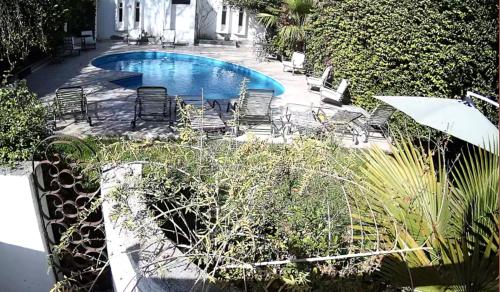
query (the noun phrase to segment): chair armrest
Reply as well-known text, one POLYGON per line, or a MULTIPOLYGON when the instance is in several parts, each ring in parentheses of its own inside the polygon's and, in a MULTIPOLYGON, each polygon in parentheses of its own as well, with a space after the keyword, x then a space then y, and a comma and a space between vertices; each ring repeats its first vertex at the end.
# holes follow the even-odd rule
POLYGON ((325 87, 321 87, 320 89, 320 93, 322 94, 325 93, 329 95, 340 95, 340 93, 334 89, 325 87))
POLYGON ((334 86, 332 83, 328 82, 325 80, 323 84, 325 85, 323 87, 331 90, 335 90, 333 86, 334 86))
POLYGON ((211 105, 210 102, 208 102, 211 107, 214 108, 215 108, 216 104, 218 107, 220 113, 222 111, 220 103, 216 100, 215 99, 211 102, 213 103, 211 105))
POLYGON ((328 117, 324 111, 320 108, 318 108, 318 109, 315 113, 313 110, 313 116, 315 120, 321 123, 323 123, 327 122, 329 118, 328 117))
POLYGON ((87 97, 85 93, 83 93, 82 98, 83 108, 83 112, 84 110, 85 115, 88 115, 88 106, 87 97))
POLYGON ((226 112, 230 112, 228 111, 231 110, 236 111, 236 109, 238 106, 238 101, 229 101, 228 104, 226 112))

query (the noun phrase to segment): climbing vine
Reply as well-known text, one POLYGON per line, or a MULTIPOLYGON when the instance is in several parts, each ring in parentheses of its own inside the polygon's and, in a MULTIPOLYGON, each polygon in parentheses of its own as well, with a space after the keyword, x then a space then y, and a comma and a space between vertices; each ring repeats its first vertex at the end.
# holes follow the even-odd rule
MULTIPOLYGON (((452 98, 456 96, 464 97, 466 90, 472 90, 495 98, 498 86, 498 26, 497 19, 498 7, 496 1, 460 1, 456 0, 436 1, 393 0, 381 1, 355 0, 322 0, 313 16, 313 20, 307 31, 307 57, 309 70, 319 72, 329 63, 333 64, 335 79, 346 78, 350 80, 354 103, 368 109, 374 108, 376 102, 373 95, 420 95, 452 98)), ((493 122, 497 121, 496 108, 479 103, 480 108, 489 115, 493 122)), ((404 124, 403 119, 397 119, 400 129, 404 124)))

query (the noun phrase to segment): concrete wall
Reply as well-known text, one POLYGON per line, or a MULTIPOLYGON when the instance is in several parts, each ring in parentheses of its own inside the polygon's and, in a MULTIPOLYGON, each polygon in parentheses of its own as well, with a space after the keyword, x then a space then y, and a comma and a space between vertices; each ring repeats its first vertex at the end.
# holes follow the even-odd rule
POLYGON ((194 44, 196 35, 195 25, 196 23, 196 0, 191 0, 191 5, 172 5, 172 17, 175 24, 173 28, 176 32, 176 42, 194 44))
POLYGON ((265 35, 265 28, 260 24, 258 22, 255 15, 244 10, 244 25, 242 29, 238 27, 239 10, 235 8, 228 8, 227 23, 224 29, 220 27, 223 0, 198 0, 198 36, 203 39, 223 39, 227 36, 230 40, 245 41, 251 42, 265 35))
POLYGON ((142 10, 142 18, 141 16, 143 30, 147 31, 150 35, 160 36, 165 28, 168 28, 165 17, 170 5, 169 1, 147 0, 143 0, 141 4, 143 5, 142 10))
POLYGON ((118 28, 119 27, 115 27, 116 5, 116 0, 98 0, 96 9, 97 17, 97 21, 96 19, 97 25, 96 29, 97 35, 97 39, 110 39, 112 35, 115 35, 119 33, 118 28))
POLYGON ((178 43, 194 44, 196 38, 211 39, 223 39, 226 35, 232 40, 247 41, 251 42, 258 36, 265 32, 264 28, 256 21, 255 16, 251 15, 245 11, 243 31, 238 31, 238 9, 229 9, 230 13, 228 17, 228 34, 217 33, 217 25, 222 7, 222 0, 191 0, 190 5, 180 4, 173 5, 170 0, 99 0, 97 6, 97 38, 102 39, 108 39, 115 35, 124 35, 129 29, 143 29, 151 35, 160 37, 164 29, 175 29, 178 43), (140 23, 135 22, 135 2, 140 1, 141 11, 140 23), (123 3, 123 22, 118 22, 118 8, 119 2, 123 3))
POLYGON ((142 172, 142 164, 132 164, 112 168, 104 171, 102 182, 103 211, 105 224, 107 248, 115 291, 125 292, 142 291, 160 292, 197 291, 220 291, 207 283, 207 275, 197 266, 189 261, 176 246, 165 238, 163 233, 155 220, 145 218, 147 207, 139 196, 128 196, 127 202, 133 217, 142 219, 139 229, 130 230, 122 226, 129 219, 125 216, 120 216, 111 220, 111 214, 113 210, 113 194, 120 186, 125 185, 134 186, 142 172), (160 259, 168 268, 153 264, 160 259))
POLYGON ((171 5, 171 0, 99 0, 97 8, 97 25, 98 37, 101 39, 108 39, 115 35, 126 35, 127 31, 133 29, 140 29, 145 31, 150 35, 160 37, 164 29, 174 29, 176 32, 176 39, 178 43, 183 43, 194 44, 196 35, 195 26, 197 0, 191 0, 190 5, 182 4, 171 5), (140 21, 135 23, 135 8, 136 2, 140 2, 140 21), (123 3, 123 22, 118 22, 118 11, 119 3, 123 3))
POLYGON ((28 175, 0 175, 0 291, 16 292, 49 291, 55 283, 53 274, 48 264, 48 254, 43 239, 37 207, 33 198, 28 175))

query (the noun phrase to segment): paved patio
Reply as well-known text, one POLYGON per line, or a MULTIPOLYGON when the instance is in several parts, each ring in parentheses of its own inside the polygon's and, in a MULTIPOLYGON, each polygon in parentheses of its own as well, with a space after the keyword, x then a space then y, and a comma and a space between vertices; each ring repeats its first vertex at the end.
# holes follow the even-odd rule
MULTIPOLYGON (((320 106, 330 115, 340 108, 330 105, 322 104, 318 94, 308 91, 304 75, 293 75, 288 72, 283 72, 281 63, 276 61, 266 62, 259 62, 251 48, 213 47, 202 47, 194 46, 163 49, 159 46, 150 45, 136 46, 129 46, 120 41, 116 42, 109 41, 98 43, 97 50, 83 51, 80 56, 69 57, 59 64, 50 64, 42 67, 31 74, 27 79, 29 87, 40 96, 42 100, 49 102, 53 100, 56 89, 63 86, 78 85, 84 88, 92 111, 93 127, 84 122, 66 121, 58 124, 58 131, 62 133, 81 136, 91 135, 102 136, 126 136, 133 139, 138 138, 166 138, 176 136, 167 124, 151 122, 138 122, 136 129, 132 129, 130 124, 134 114, 135 91, 118 86, 110 81, 133 76, 137 73, 112 71, 104 70, 93 66, 89 63, 95 58, 105 54, 129 51, 160 51, 185 53, 210 57, 245 66, 261 72, 280 82, 285 88, 285 92, 272 102, 273 115, 278 116, 288 107, 298 111, 305 111, 310 110, 312 106, 316 107, 320 106)), ((364 143, 361 138, 359 144, 354 144, 350 136, 340 136, 340 141, 344 147, 364 148, 376 145, 384 149, 388 149, 389 143, 382 137, 370 137, 370 142, 364 143)), ((352 106, 343 106, 342 109, 364 112, 362 109, 352 106)), ((273 142, 283 142, 283 138, 274 138, 273 142)), ((244 135, 238 139, 246 139, 248 135, 244 135)), ((269 138, 260 134, 256 134, 262 138, 269 138)))

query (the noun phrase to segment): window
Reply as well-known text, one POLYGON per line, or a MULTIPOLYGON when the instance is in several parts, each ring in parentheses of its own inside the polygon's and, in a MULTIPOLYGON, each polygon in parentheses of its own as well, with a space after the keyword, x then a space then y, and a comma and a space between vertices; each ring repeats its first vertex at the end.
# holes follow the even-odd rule
POLYGON ((140 22, 140 3, 138 0, 135 4, 135 22, 140 22))
POLYGON ((241 27, 243 26, 244 15, 244 11, 243 8, 240 8, 238 18, 238 26, 241 27))
POLYGON ((119 22, 123 22, 123 2, 120 2, 118 8, 118 20, 119 22))
POLYGON ((225 4, 222 8, 221 24, 224 26, 225 25, 226 25, 227 10, 227 6, 225 4))
POLYGON ((188 5, 190 4, 190 0, 172 0, 172 4, 188 4, 188 5))

